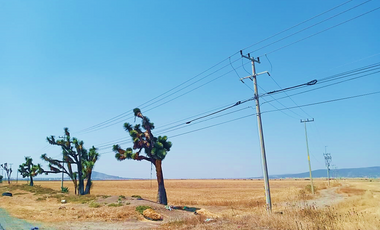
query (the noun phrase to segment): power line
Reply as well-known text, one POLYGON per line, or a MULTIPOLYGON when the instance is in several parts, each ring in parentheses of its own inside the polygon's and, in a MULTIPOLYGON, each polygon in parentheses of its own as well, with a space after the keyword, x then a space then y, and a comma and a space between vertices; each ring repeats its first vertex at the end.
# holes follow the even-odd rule
POLYGON ((255 100, 253 99, 255 98, 251 98, 243 101, 239 101, 235 103, 235 104, 225 108, 212 113, 206 115, 201 117, 196 118, 190 121, 186 122, 186 124, 190 124, 192 122, 206 117, 211 116, 215 114, 219 113, 232 108, 236 106, 240 105, 249 101, 255 100))
POLYGON ((347 97, 335 99, 324 101, 318 102, 307 104, 302 105, 298 106, 290 107, 282 109, 275 110, 271 110, 262 112, 263 113, 268 113, 277 111, 284 110, 292 109, 300 107, 305 107, 315 105, 327 103, 338 101, 350 99, 360 97, 376 94, 380 93, 380 91, 376 91, 376 92, 369 93, 358 95, 347 97))
MULTIPOLYGON (((145 111, 146 112, 147 112, 166 104, 179 98, 200 88, 232 72, 232 70, 229 71, 215 78, 184 93, 180 95, 175 97, 145 111)), ((82 132, 86 132, 87 133, 96 131, 109 127, 118 123, 120 119, 121 119, 126 116, 123 116, 108 122, 103 122, 103 124, 96 127, 88 128, 86 131, 82 130, 82 132)), ((222 69, 226 68, 229 64, 223 66, 217 70, 206 76, 194 82, 189 85, 184 87, 165 97, 160 100, 162 100, 175 94, 204 79, 208 77, 222 69)), ((154 104, 155 103, 160 102, 158 101, 155 102, 141 108, 146 108, 154 104)), ((131 116, 126 119, 131 119, 134 117, 132 114, 131 116)), ((233 63, 239 60, 240 59, 236 59, 236 60, 231 63, 233 63)))
MULTIPOLYGON (((380 91, 375 92, 358 95, 342 98, 335 99, 319 102, 311 103, 309 104, 291 107, 289 107, 281 110, 290 109, 294 109, 299 107, 303 107, 316 105, 321 104, 334 102, 342 100, 346 100, 355 98, 360 97, 372 95, 380 93, 380 91)), ((256 112, 255 114, 251 114, 237 118, 223 122, 208 126, 194 130, 178 134, 170 137, 171 138, 184 135, 187 134, 198 131, 213 127, 224 124, 239 120, 252 116, 256 116, 256 112)), ((272 111, 267 111, 261 112, 261 114, 266 113, 280 111, 278 110, 270 110, 272 111)))
MULTIPOLYGON (((294 109, 299 107, 303 107, 316 105, 321 104, 334 102, 338 101, 351 99, 359 97, 367 96, 376 94, 380 93, 380 91, 376 91, 376 92, 369 93, 358 95, 347 97, 335 99, 324 101, 307 104, 298 106, 290 107, 282 109, 277 110, 273 110, 261 112, 261 114, 266 113, 272 112, 276 112, 281 110, 290 109, 294 109)), ((172 138, 173 138, 184 135, 199 131, 217 126, 235 121, 250 117, 256 115, 256 113, 247 115, 237 118, 226 121, 211 125, 200 128, 193 130, 181 133, 171 136, 169 137, 172 138)), ((112 152, 107 152, 110 153, 112 152)))
MULTIPOLYGON (((250 52, 251 53, 255 52, 262 49, 277 43, 286 39, 302 32, 318 25, 322 23, 332 19, 336 17, 345 13, 349 12, 349 11, 354 9, 371 1, 372 0, 366 0, 368 1, 359 4, 346 10, 332 16, 328 18, 314 24, 300 30, 282 38, 275 41, 259 48, 255 50, 250 52)), ((270 52, 266 54, 270 54, 272 52, 270 52)))
MULTIPOLYGON (((175 126, 170 127, 165 129, 157 130, 158 135, 162 135, 162 132, 169 133, 180 129, 187 128, 192 125, 195 125, 201 123, 218 118, 225 116, 242 111, 243 110, 250 108, 250 106, 230 112, 217 116, 204 120, 198 122, 186 124, 187 123, 183 123, 175 126)), ((111 144, 109 144, 99 148, 104 149, 105 149, 109 148, 113 146, 116 141, 111 144)), ((132 141, 130 139, 129 141, 119 142, 119 144, 121 144, 132 143, 132 141)), ((197 118, 196 120, 198 120, 197 118)))
MULTIPOLYGON (((371 73, 360 76, 355 77, 348 79, 333 83, 319 87, 313 89, 307 90, 293 94, 289 95, 292 96, 293 96, 309 92, 324 88, 335 85, 349 81, 361 78, 372 75, 378 73, 380 73, 380 71, 376 71, 376 72, 371 73)), ((277 100, 283 99, 288 97, 289 96, 284 96, 286 97, 277 98, 277 100)), ((267 101, 270 102, 272 101, 267 101)))
MULTIPOLYGON (((346 23, 359 18, 363 16, 373 12, 379 9, 380 9, 380 7, 378 7, 374 9, 366 12, 357 16, 342 22, 335 25, 327 28, 327 29, 322 30, 316 33, 310 35, 304 38, 298 40, 289 44, 285 45, 281 47, 271 51, 265 54, 270 54, 278 51, 285 48, 300 42, 310 38, 327 31, 331 29, 335 28, 346 23)), ((264 56, 265 55, 261 55, 260 57, 264 56)), ((255 51, 251 51, 253 52, 257 51, 256 49, 255 51)), ((262 48, 264 48, 263 46, 262 48)))
MULTIPOLYGON (((238 53, 239 52, 237 52, 226 58, 197 75, 187 80, 165 92, 157 96, 138 106, 137 107, 145 106, 144 107, 144 108, 148 107, 153 104, 158 102, 150 103, 150 102, 154 101, 169 93, 183 85, 193 80, 212 69, 221 64, 225 61, 230 59, 230 58, 238 53), (147 105, 145 105, 149 103, 151 104, 147 105)), ((129 112, 124 112, 103 122, 101 122, 97 124, 81 130, 76 133, 82 133, 88 131, 88 132, 93 131, 95 131, 108 127, 110 123, 115 124, 114 122, 120 120, 120 119, 125 117, 129 112)), ((287 29, 282 31, 263 40, 259 42, 244 48, 245 49, 249 48, 264 41, 274 37, 287 31, 291 29, 307 22, 328 12, 329 12, 346 4, 351 1, 347 1, 322 13, 312 17, 287 29)), ((180 91, 186 88, 195 83, 193 83, 188 86, 181 89, 180 91)), ((205 78, 205 77, 204 77, 197 81, 197 82, 205 78)), ((165 104, 169 102, 173 100, 171 100, 163 104, 165 104)), ((226 67, 226 65, 221 68, 221 69, 225 67, 226 67)), ((210 76, 210 74, 206 76, 210 76)), ((217 71, 220 70, 219 68, 217 71)), ((175 93, 178 92, 177 90, 175 93)), ((170 96, 174 94, 169 95, 170 96)))
MULTIPOLYGON (((284 92, 291 101, 297 106, 299 105, 285 92, 284 92)), ((281 86, 276 82, 278 81, 275 81, 275 80, 271 75, 270 77, 281 90, 282 90, 281 86)), ((299 109, 307 115, 307 116, 311 117, 308 113, 301 108, 299 109)))
POLYGON ((259 44, 270 39, 290 30, 309 21, 329 12, 342 6, 352 1, 353 0, 349 0, 349 1, 343 3, 319 14, 312 17, 299 23, 284 30, 273 35, 262 40, 247 47, 241 50, 244 50, 250 48, 255 45, 259 44))
MULTIPOLYGON (((119 120, 124 117, 129 112, 126 112, 119 115, 98 124, 79 131, 78 133, 89 132, 97 131, 116 124, 116 120, 119 120)), ((306 39, 328 30, 336 27, 340 25, 370 13, 380 8, 380 7, 350 19, 331 27, 302 39, 297 41, 275 50, 270 52, 271 53, 306 39)), ((213 66, 192 78, 188 80, 158 96, 141 105, 146 104, 157 99, 166 94, 194 79, 202 74, 215 67, 219 65, 232 56, 223 60, 219 62, 213 66)), ((151 110, 168 103, 199 88, 221 77, 219 77, 214 79, 183 94, 165 102, 158 105, 150 109, 151 110)), ((193 83, 188 86, 176 91, 176 92, 169 95, 168 97, 198 82, 211 75, 210 74, 193 83)), ((229 65, 225 65, 216 71, 212 73, 212 74, 224 68, 229 65)), ((350 10, 359 6, 365 3, 363 3, 349 9, 350 10)), ((155 104, 153 103, 148 104, 145 108, 149 106, 155 104)), ((348 11, 347 10, 340 13, 335 16, 348 11)), ((231 72, 231 71, 223 75, 223 76, 231 72)), ((232 55, 233 57, 236 53, 232 55)), ((366 3, 369 1, 365 2, 366 3)), ((238 60, 238 59, 233 62, 238 60)), ((156 103, 159 101, 155 102, 156 103)))

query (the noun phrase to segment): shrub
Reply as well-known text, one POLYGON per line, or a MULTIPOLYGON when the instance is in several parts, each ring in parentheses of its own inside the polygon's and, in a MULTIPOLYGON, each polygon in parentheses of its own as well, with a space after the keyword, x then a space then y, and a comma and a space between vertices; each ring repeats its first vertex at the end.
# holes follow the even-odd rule
POLYGON ((89 205, 89 207, 94 208, 99 208, 101 205, 100 204, 95 202, 91 202, 89 205))
POLYGON ((139 199, 141 199, 143 198, 139 195, 132 195, 131 197, 139 199))
POLYGON ((144 210, 149 209, 151 209, 151 207, 147 206, 137 206, 135 210, 141 214, 143 214, 144 210))
POLYGON ((124 205, 121 203, 112 203, 107 206, 112 207, 119 207, 124 205))
POLYGON ((68 187, 61 187, 61 191, 64 193, 68 193, 69 191, 68 187))

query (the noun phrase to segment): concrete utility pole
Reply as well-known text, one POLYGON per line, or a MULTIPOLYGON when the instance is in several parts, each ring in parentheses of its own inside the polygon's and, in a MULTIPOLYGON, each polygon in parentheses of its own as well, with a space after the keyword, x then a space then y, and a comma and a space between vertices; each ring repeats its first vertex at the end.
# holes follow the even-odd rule
POLYGON ((326 147, 328 146, 325 146, 325 153, 323 153, 325 160, 325 164, 327 168, 328 186, 329 185, 330 187, 330 165, 332 158, 330 153, 326 153, 326 147))
POLYGON ((312 174, 310 158, 309 152, 308 141, 307 132, 306 123, 308 122, 312 122, 314 121, 314 117, 312 120, 307 119, 305 120, 301 120, 300 122, 305 124, 305 133, 306 141, 307 153, 309 169, 311 184, 311 188, 312 194, 315 194, 314 191, 313 181, 312 174))
MULTIPOLYGON (((61 186, 61 191, 63 188, 64 174, 62 170, 61 186)), ((64 166, 64 154, 62 157, 62 166, 64 166)), ((65 140, 66 135, 62 136, 64 137, 60 137, 58 138, 63 138, 65 140)))
POLYGON ((271 197, 270 192, 269 179, 266 159, 266 155, 265 148, 263 132, 261 117, 260 107, 259 100, 259 96, 257 86, 257 80, 256 76, 266 73, 269 75, 269 72, 267 71, 259 73, 256 73, 255 66, 255 62, 261 63, 260 62, 259 58, 255 59, 250 57, 250 53, 246 56, 242 54, 241 50, 240 53, 242 57, 250 60, 252 65, 252 75, 244 78, 240 79, 242 81, 247 78, 253 80, 254 88, 254 97, 256 101, 256 109, 258 125, 259 134, 261 149, 262 160, 263 170, 264 184, 265 188, 266 200, 267 209, 270 213, 272 209, 271 197))
MULTIPOLYGON (((10 163, 10 170, 12 174, 12 167, 13 163, 10 163)), ((11 176, 11 175, 10 174, 10 176, 11 176)), ((11 178, 10 177, 10 179, 11 179, 11 178)))

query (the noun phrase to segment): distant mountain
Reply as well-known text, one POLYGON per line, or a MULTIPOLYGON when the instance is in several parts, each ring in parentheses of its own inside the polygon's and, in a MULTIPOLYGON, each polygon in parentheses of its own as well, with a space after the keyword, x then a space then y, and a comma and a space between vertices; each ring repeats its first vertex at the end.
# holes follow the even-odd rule
MULTIPOLYGON (((93 170, 91 179, 94 180, 122 180, 139 179, 137 178, 127 178, 116 176, 106 174, 94 171, 93 170)), ((54 181, 61 180, 61 177, 56 177, 52 178, 46 177, 38 177, 33 180, 39 181, 37 180, 47 180, 54 181)), ((65 182, 66 181, 70 180, 70 179, 66 174, 64 177, 65 182)), ((18 178, 18 180, 28 180, 28 178, 18 178)), ((13 178, 12 178, 13 180, 15 179, 13 178)), ((60 173, 59 175, 61 175, 60 173)))
MULTIPOLYGON (((331 169, 330 172, 330 177, 347 178, 375 178, 380 177, 380 166, 374 166, 376 167, 357 168, 335 169, 331 169)), ((292 174, 272 175, 268 176, 272 179, 281 178, 309 178, 309 172, 303 172, 305 173, 292 174)), ((327 176, 327 170, 325 169, 321 169, 317 170, 313 170, 312 173, 313 178, 326 178, 327 176)), ((259 177, 254 177, 257 178, 259 177)))
POLYGON ((117 176, 110 175, 94 171, 92 173, 92 180, 122 180, 133 179, 131 178, 125 178, 117 176))

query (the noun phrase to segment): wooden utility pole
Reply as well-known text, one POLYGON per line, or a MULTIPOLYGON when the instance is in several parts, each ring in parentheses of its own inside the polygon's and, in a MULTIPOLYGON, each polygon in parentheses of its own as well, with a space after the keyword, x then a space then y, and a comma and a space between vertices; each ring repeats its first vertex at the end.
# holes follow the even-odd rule
POLYGON ((309 122, 313 122, 314 120, 314 118, 310 120, 309 119, 305 120, 300 120, 302 121, 300 122, 305 124, 305 133, 306 141, 307 153, 309 169, 311 184, 311 188, 312 194, 315 194, 314 191, 313 181, 312 174, 310 158, 309 152, 308 141, 307 132, 306 123, 309 122))
POLYGON ((258 125, 259 134, 261 149, 262 162, 263 172, 265 190, 266 200, 266 207, 269 212, 271 212, 272 208, 271 197, 270 192, 269 179, 267 165, 265 147, 263 131, 262 124, 260 108, 259 97, 257 86, 257 80, 256 76, 257 76, 264 73, 270 74, 266 71, 261 73, 256 73, 255 66, 255 62, 261 63, 260 62, 259 58, 255 59, 250 57, 250 53, 246 56, 242 54, 241 50, 240 53, 242 57, 250 60, 252 65, 252 75, 244 78, 240 79, 242 81, 247 78, 253 80, 254 88, 254 97, 256 101, 256 109, 258 125))

